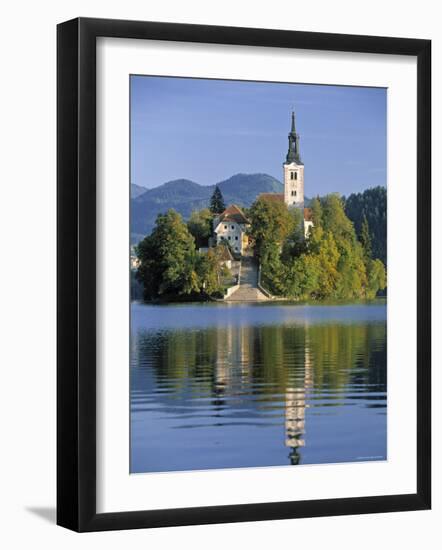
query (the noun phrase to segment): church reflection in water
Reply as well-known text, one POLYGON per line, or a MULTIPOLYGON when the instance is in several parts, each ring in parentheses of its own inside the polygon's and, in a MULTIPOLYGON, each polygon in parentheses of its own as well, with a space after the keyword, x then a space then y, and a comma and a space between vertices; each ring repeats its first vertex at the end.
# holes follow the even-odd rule
POLYGON ((308 406, 306 402, 307 391, 313 387, 313 372, 308 341, 306 341, 305 350, 304 375, 303 384, 296 387, 288 387, 285 396, 285 431, 286 435, 285 442, 286 447, 290 448, 289 460, 292 465, 297 465, 300 461, 300 455, 297 449, 305 446, 306 410, 308 406))
MULTIPOLYGON (((301 455, 299 449, 305 446, 307 396, 308 392, 313 386, 313 369, 308 337, 308 326, 297 326, 295 330, 298 336, 303 337, 296 342, 298 349, 295 363, 290 371, 274 384, 271 376, 266 376, 271 365, 263 363, 262 359, 267 356, 263 349, 276 336, 273 356, 277 370, 285 365, 284 358, 290 343, 285 341, 284 335, 279 331, 275 334, 267 334, 264 326, 257 331, 256 327, 230 327, 216 332, 216 357, 214 363, 214 378, 213 391, 216 397, 212 404, 221 408, 236 398, 249 397, 250 388, 255 388, 254 393, 262 393, 264 404, 267 390, 271 399, 275 398, 274 390, 279 394, 277 407, 279 415, 284 417, 284 433, 280 435, 289 451, 288 457, 290 465, 300 464, 301 455), (299 340, 303 341, 304 357, 300 351, 299 340)), ((288 340, 293 341, 293 332, 288 340)), ((275 332, 269 327, 269 333, 275 332)))
MULTIPOLYGON (((220 453, 238 452, 247 458, 247 464, 253 463, 258 448, 263 457, 256 464, 265 463, 265 456, 281 456, 281 464, 302 464, 310 445, 318 444, 318 422, 326 429, 328 439, 335 422, 350 422, 351 411, 348 407, 356 404, 372 409, 379 419, 379 409, 385 409, 386 381, 386 323, 340 323, 310 324, 301 322, 296 324, 264 325, 236 324, 187 330, 139 331, 133 341, 133 367, 131 376, 132 410, 144 418, 153 412, 157 415, 155 422, 164 422, 164 435, 183 433, 183 450, 189 443, 189 433, 206 453, 203 465, 220 462, 220 453), (309 423, 314 426, 315 442, 309 431, 309 423), (336 414, 346 406, 350 415, 336 414), (145 402, 149 405, 144 414, 145 402), (365 402, 355 400, 365 398, 365 402)), ((340 452, 336 441, 336 453, 340 452)))

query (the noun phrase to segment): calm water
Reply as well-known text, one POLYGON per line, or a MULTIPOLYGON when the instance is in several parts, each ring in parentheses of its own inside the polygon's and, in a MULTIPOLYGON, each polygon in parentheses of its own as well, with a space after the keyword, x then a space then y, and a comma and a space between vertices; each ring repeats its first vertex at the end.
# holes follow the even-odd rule
POLYGON ((336 306, 306 306, 276 303, 261 305, 197 304, 155 306, 132 303, 131 373, 131 472, 145 472, 327 463, 386 459, 386 304, 336 306))

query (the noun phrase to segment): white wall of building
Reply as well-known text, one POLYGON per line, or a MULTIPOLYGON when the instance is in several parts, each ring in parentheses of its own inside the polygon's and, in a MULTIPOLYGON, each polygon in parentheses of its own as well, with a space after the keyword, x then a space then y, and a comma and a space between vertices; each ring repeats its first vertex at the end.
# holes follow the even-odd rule
POLYGON ((289 164, 284 163, 283 167, 284 185, 284 197, 285 203, 289 206, 304 207, 304 165, 299 165, 293 162, 289 164))
POLYGON ((224 240, 228 242, 231 246, 233 251, 237 252, 242 254, 244 249, 244 242, 245 226, 236 222, 230 221, 221 221, 215 229, 215 232, 217 236, 217 245, 224 240))

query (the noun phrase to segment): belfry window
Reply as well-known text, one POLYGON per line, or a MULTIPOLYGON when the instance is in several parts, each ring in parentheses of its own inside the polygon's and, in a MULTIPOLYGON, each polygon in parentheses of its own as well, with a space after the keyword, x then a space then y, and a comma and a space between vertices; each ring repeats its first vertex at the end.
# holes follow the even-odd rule
POLYGON ((296 190, 292 190, 291 192, 291 196, 295 196, 295 198, 297 194, 296 190))

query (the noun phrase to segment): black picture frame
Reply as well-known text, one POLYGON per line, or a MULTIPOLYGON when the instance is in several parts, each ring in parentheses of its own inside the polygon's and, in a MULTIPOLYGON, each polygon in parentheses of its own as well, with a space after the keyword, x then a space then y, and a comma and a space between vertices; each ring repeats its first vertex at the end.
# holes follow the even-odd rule
POLYGON ((57 152, 58 208, 57 317, 58 329, 57 346, 57 524, 78 532, 247 521, 418 510, 430 509, 431 503, 431 279, 431 40, 331 34, 277 30, 80 18, 58 24, 57 33, 58 58, 57 63, 57 152), (417 61, 417 248, 417 493, 367 497, 235 505, 109 513, 96 513, 96 179, 96 37, 108 37, 286 48, 415 56, 417 61))

